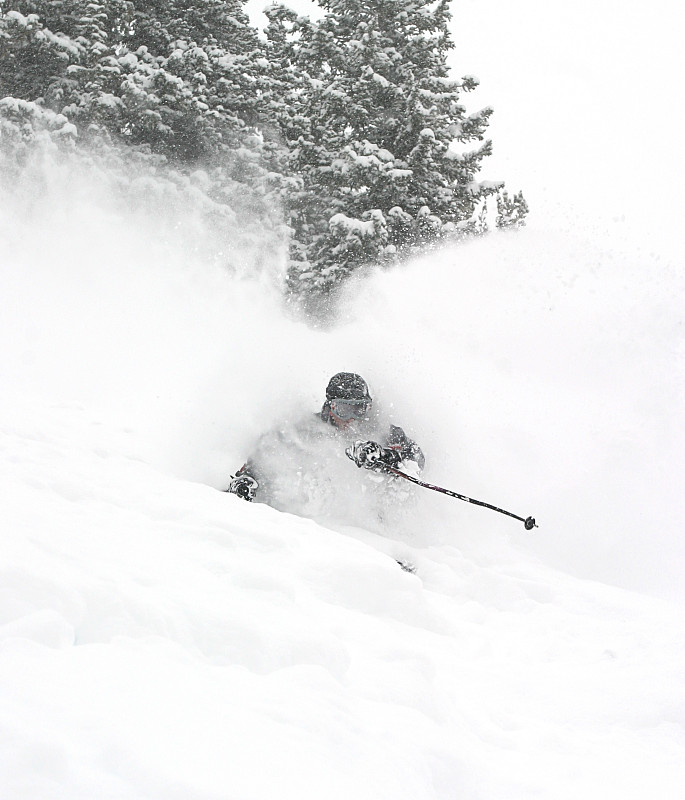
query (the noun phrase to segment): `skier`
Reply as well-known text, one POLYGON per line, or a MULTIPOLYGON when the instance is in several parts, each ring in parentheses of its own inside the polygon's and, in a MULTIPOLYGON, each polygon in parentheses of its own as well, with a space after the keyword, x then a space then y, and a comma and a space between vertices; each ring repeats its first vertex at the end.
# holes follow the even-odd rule
POLYGON ((286 421, 277 429, 262 436, 249 460, 237 471, 226 491, 249 501, 264 502, 277 508, 310 516, 312 497, 317 497, 322 511, 329 511, 336 496, 350 503, 349 492, 366 491, 370 486, 361 486, 355 470, 350 471, 348 458, 367 470, 376 485, 393 483, 392 476, 381 475, 386 464, 418 475, 426 462, 421 448, 407 436, 402 428, 394 425, 384 426, 378 420, 367 384, 360 375, 341 371, 331 378, 326 388, 326 398, 321 411, 293 424, 286 421))

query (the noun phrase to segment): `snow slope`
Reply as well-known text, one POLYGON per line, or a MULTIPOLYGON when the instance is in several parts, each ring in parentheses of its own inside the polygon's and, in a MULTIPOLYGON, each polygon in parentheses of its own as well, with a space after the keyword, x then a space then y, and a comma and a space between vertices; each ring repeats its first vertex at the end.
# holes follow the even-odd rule
MULTIPOLYGON (((477 242, 369 281, 336 331, 314 332, 282 315, 265 282, 207 267, 173 237, 174 225, 139 220, 89 195, 88 172, 54 181, 39 202, 23 185, 2 201, 2 397, 0 467, 2 472, 3 548, 0 585, 0 795, 9 798, 341 798, 615 798, 678 797, 685 787, 682 605, 626 589, 675 588, 680 558, 668 514, 654 509, 648 531, 640 487, 648 480, 651 498, 680 502, 667 482, 681 456, 658 413, 680 388, 666 367, 678 330, 674 294, 615 283, 614 253, 604 259, 597 242, 534 232, 477 242), (340 369, 358 369, 429 453, 428 478, 539 519, 541 528, 532 535, 510 519, 426 491, 404 526, 382 536, 327 519, 322 525, 218 492, 260 431, 296 407, 316 408, 327 376, 340 369), (626 372, 618 360, 629 346, 636 360, 626 372), (658 397, 643 387, 646 374, 663 387, 658 397), (395 559, 413 562, 417 575, 400 570, 395 559), (554 270, 545 269, 552 249, 558 256, 554 270)), ((55 169, 47 159, 27 180, 55 169)), ((250 254, 232 254, 236 263, 250 263, 250 254)))
MULTIPOLYGON (((542 77, 540 116, 573 156, 569 165, 543 147, 533 182, 518 178, 535 208, 528 230, 450 250, 353 287, 345 319, 332 332, 313 331, 284 315, 272 291, 280 259, 262 257, 277 244, 220 242, 233 268, 209 262, 193 243, 212 237, 191 205, 152 213, 112 202, 115 177, 86 169, 67 172, 48 155, 0 197, 0 542, 0 797, 10 800, 216 800, 359 798, 365 800, 528 800, 681 798, 685 792, 685 646, 683 642, 683 405, 682 260, 673 207, 665 205, 654 230, 635 224, 642 194, 625 179, 613 184, 614 157, 569 133, 549 69, 542 77), (340 369, 361 371, 386 409, 424 446, 428 480, 536 518, 541 527, 530 535, 511 519, 425 491, 397 529, 376 533, 335 520, 308 520, 242 502, 219 491, 262 430, 299 409, 317 409, 327 377, 340 369), (597 206, 582 196, 579 162, 596 182, 597 206), (399 569, 396 559, 415 564, 415 576, 399 569)), ((565 56, 544 31, 514 44, 534 62, 528 45, 565 56)), ((596 6, 590 19, 607 22, 609 4, 596 6)), ((474 55, 465 68, 490 81, 474 55)), ((627 149, 640 126, 621 128, 627 149)), ((515 156, 530 154, 521 131, 515 156)), ((514 82, 517 70, 492 70, 514 82)), ((605 144, 604 119, 594 135, 605 144)))

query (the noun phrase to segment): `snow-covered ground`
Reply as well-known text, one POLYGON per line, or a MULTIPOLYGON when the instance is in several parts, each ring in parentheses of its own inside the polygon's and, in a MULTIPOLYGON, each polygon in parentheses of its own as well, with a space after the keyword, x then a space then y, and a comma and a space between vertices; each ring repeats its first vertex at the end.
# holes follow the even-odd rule
MULTIPOLYGON (((0 519, 0 797, 10 800, 263 800, 267 798, 395 800, 674 799, 685 795, 685 665, 682 519, 685 432, 682 261, 673 207, 654 208, 672 190, 664 173, 661 193, 630 184, 595 145, 612 128, 608 119, 590 142, 576 141, 571 165, 559 153, 555 177, 515 175, 534 206, 529 229, 448 250, 353 288, 344 321, 334 331, 314 331, 284 316, 272 291, 277 259, 251 277, 260 249, 225 247, 234 269, 208 264, 185 236, 193 207, 148 215, 110 202, 106 175, 85 170, 67 174, 48 157, 0 199, 0 519), (307 520, 220 493, 260 432, 299 409, 317 410, 327 378, 339 369, 360 371, 376 396, 427 452, 426 479, 522 514, 535 514, 541 527, 532 533, 508 518, 425 490, 398 529, 378 533, 337 520, 307 520), (582 161, 602 203, 583 202, 577 167, 582 161), (413 562, 417 574, 401 571, 395 560, 413 562), (635 224, 640 207, 653 225, 635 224)), ((566 143, 562 99, 544 85, 548 134, 566 143)), ((537 43, 549 55, 549 29, 523 31, 526 57, 537 43)), ((638 142, 616 110, 616 130, 638 142)), ((461 70, 485 74, 488 61, 461 70)))

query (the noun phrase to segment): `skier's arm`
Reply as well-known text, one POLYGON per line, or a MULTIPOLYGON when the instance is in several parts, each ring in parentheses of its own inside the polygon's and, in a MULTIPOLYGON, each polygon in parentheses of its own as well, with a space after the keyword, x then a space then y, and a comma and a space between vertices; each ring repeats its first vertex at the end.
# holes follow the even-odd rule
MULTIPOLYGON (((386 442, 387 448, 397 454, 397 463, 404 462, 413 462, 417 467, 420 472, 425 466, 425 457, 422 450, 418 444, 407 436, 402 428, 398 426, 391 425, 389 434, 386 442)), ((392 466, 397 466, 397 464, 392 464, 392 466)))

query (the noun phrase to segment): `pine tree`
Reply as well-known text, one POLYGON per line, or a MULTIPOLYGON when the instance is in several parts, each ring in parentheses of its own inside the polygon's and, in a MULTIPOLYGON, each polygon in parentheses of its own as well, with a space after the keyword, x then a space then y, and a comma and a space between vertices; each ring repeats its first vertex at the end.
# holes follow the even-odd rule
POLYGON ((267 227, 278 230, 281 224, 278 201, 283 153, 277 143, 268 142, 258 128, 268 78, 262 44, 242 11, 243 0, 177 0, 154 2, 129 0, 0 0, 0 89, 13 99, 0 107, 0 123, 16 142, 20 136, 29 142, 41 129, 64 140, 63 131, 68 130, 86 157, 96 151, 120 166, 128 160, 139 170, 166 163, 165 172, 181 185, 201 169, 206 178, 200 184, 219 219, 239 219, 243 228, 267 227))
POLYGON ((81 56, 81 47, 71 38, 58 28, 55 32, 48 22, 50 15, 54 18, 55 2, 3 2, 0 6, 0 96, 7 96, 32 101, 43 96, 52 82, 66 74, 67 67, 81 56))
POLYGON ((289 278, 292 292, 327 292, 365 263, 385 263, 429 247, 448 237, 462 236, 480 230, 484 200, 499 191, 501 184, 476 180, 482 161, 491 151, 491 143, 483 138, 492 109, 467 114, 460 96, 478 86, 475 77, 450 80, 446 58, 453 46, 448 27, 450 16, 448 0, 319 0, 326 13, 318 22, 296 17, 281 7, 271 8, 268 35, 272 55, 299 77, 291 86, 288 112, 280 113, 279 124, 291 150, 293 171, 302 176, 303 185, 288 197, 289 220, 295 236, 289 278), (477 142, 472 150, 459 151, 457 147, 477 142))
POLYGON ((496 226, 500 229, 511 229, 519 228, 525 225, 525 218, 529 210, 528 206, 521 192, 512 197, 503 189, 498 193, 497 200, 497 213, 496 226))
POLYGON ((246 0, 132 0, 134 19, 131 36, 128 43, 132 51, 144 46, 157 55, 168 55, 179 41, 193 42, 199 45, 207 44, 220 47, 233 54, 243 55, 254 50, 258 43, 257 31, 251 26, 243 7, 246 0))
POLYGON ((259 88, 264 70, 261 44, 242 9, 243 0, 153 0, 106 0, 3 0, 0 21, 0 82, 4 94, 40 103, 58 113, 63 113, 78 126, 81 134, 104 131, 130 145, 141 146, 179 162, 210 161, 259 141, 255 135, 261 101, 259 88))
POLYGON ((59 141, 95 148, 112 146, 152 165, 165 162, 188 177, 200 168, 208 174, 207 191, 218 207, 237 201, 242 214, 274 227, 282 205, 292 234, 288 278, 290 294, 325 297, 365 264, 388 264, 451 239, 486 230, 485 200, 497 196, 497 227, 519 227, 528 209, 521 193, 510 198, 502 184, 477 180, 481 164, 492 148, 485 136, 491 108, 468 115, 460 99, 478 85, 473 77, 451 80, 446 63, 451 47, 448 0, 320 0, 325 16, 313 22, 278 4, 268 8, 267 42, 260 40, 243 11, 244 0, 0 0, 0 93, 11 98, 0 105, 0 125, 7 123, 13 142, 29 129, 42 127, 59 141))

